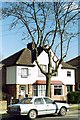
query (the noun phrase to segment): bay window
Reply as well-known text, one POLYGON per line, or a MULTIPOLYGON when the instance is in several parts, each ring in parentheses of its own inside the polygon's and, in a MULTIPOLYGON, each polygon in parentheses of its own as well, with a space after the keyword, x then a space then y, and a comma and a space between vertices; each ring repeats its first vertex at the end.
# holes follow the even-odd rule
POLYGON ((62 85, 54 85, 54 95, 63 95, 62 85))
POLYGON ((46 92, 46 85, 33 85, 33 95, 36 96, 45 96, 46 92))

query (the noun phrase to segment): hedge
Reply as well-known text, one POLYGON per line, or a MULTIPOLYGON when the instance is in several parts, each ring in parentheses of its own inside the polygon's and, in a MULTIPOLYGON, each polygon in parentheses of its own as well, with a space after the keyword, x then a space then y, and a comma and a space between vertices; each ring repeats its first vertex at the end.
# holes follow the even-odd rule
POLYGON ((76 92, 72 92, 68 93, 67 98, 68 99, 68 103, 77 104, 79 104, 80 102, 80 91, 74 91, 76 92))

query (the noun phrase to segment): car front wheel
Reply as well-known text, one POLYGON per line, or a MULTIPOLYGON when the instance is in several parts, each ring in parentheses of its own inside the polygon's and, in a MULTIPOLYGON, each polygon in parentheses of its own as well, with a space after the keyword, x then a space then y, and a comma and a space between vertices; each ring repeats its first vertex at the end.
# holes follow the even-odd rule
POLYGON ((31 110, 28 115, 29 118, 33 120, 34 119, 37 117, 37 113, 36 110, 31 110))
POLYGON ((62 107, 60 110, 59 115, 64 116, 66 115, 66 111, 67 111, 65 107, 62 107))

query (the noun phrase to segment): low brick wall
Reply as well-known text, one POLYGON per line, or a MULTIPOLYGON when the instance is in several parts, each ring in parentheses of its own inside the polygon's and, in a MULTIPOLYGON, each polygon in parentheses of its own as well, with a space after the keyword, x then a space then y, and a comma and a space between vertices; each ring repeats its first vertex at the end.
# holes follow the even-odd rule
POLYGON ((7 101, 1 101, 0 99, 0 110, 6 110, 7 108, 7 101))

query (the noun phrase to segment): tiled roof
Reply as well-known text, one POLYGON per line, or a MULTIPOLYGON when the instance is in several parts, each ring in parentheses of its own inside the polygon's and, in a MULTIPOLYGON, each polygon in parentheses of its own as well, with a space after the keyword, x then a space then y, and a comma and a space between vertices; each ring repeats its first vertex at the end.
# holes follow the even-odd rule
POLYGON ((65 62, 60 63, 62 64, 62 68, 67 69, 75 69, 77 68, 65 62))
POLYGON ((23 49, 20 51, 7 58, 2 61, 2 64, 4 64, 4 66, 8 66, 17 65, 34 65, 32 63, 31 56, 31 52, 28 48, 24 48, 26 49, 23 49))
POLYGON ((5 64, 3 65, 8 66, 15 65, 17 60, 18 60, 20 56, 24 50, 23 48, 22 50, 14 54, 7 58, 3 60, 2 59, 2 64, 5 64))
POLYGON ((32 59, 31 50, 30 50, 27 48, 25 49, 24 50, 19 58, 16 62, 16 64, 23 65, 34 65, 32 63, 32 59))
MULTIPOLYGON (((5 59, 1 62, 4 66, 8 66, 19 65, 34 66, 33 63, 36 57, 35 52, 35 50, 31 50, 27 48, 25 48, 16 53, 5 59)), ((66 68, 70 69, 74 69, 76 67, 72 67, 74 66, 67 64, 69 63, 62 62, 61 65, 62 63, 62 68, 68 69, 66 68)), ((40 55, 43 50, 42 47, 38 47, 38 55, 40 55)))
POLYGON ((68 61, 67 62, 67 63, 72 65, 76 67, 80 67, 80 56, 77 57, 72 59, 68 61))
MULTIPOLYGON (((63 84, 62 81, 58 80, 57 81, 53 80, 51 80, 51 84, 58 85, 56 84, 62 85, 63 84)), ((46 80, 38 80, 33 84, 46 84, 46 80)))

